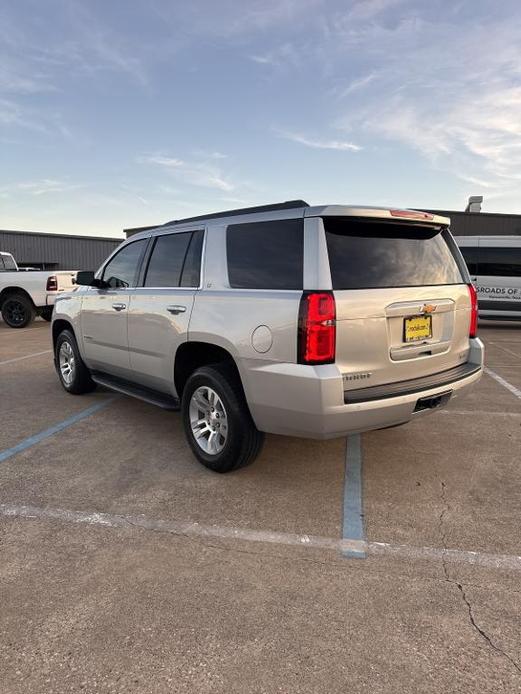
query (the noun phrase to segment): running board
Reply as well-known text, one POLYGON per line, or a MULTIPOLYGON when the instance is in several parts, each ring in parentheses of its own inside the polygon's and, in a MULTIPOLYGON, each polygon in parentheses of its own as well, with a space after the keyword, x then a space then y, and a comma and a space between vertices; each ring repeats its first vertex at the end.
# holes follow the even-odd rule
POLYGON ((98 372, 91 372, 91 377, 93 381, 99 385, 109 389, 138 399, 166 410, 177 411, 180 409, 180 403, 178 398, 144 387, 113 376, 98 372))

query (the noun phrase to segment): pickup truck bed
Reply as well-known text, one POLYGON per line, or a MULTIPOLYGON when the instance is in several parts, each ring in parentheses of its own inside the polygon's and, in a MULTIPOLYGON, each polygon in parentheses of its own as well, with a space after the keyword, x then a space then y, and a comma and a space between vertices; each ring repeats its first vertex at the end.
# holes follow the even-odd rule
POLYGON ((62 293, 73 290, 76 271, 27 271, 19 270, 9 253, 0 253, 0 312, 5 323, 13 328, 24 328, 38 315, 50 321, 53 307, 56 296, 62 293), (15 269, 7 269, 14 265, 15 269))

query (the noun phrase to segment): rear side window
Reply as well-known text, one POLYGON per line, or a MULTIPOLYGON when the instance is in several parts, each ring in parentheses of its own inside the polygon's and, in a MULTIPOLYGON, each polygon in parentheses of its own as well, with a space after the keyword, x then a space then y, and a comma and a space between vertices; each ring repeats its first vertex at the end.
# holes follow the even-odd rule
POLYGON ((227 253, 229 282, 231 287, 240 288, 290 290, 303 289, 303 219, 290 219, 263 222, 229 225, 227 229, 227 253))
POLYGON ((338 217, 334 218, 324 218, 333 289, 354 289, 456 284, 464 282, 464 265, 459 266, 457 249, 452 253, 455 244, 447 231, 423 225, 368 221, 338 217))
POLYGON ((487 276, 496 276, 521 277, 521 248, 503 247, 484 247, 480 246, 479 250, 480 254, 478 267, 479 269, 478 274, 487 276))
POLYGON ((156 238, 146 274, 144 286, 149 287, 197 287, 199 282, 201 247, 203 231, 185 232, 176 234, 162 235, 156 238))
POLYGON ((124 288, 136 286, 137 273, 148 239, 143 239, 129 244, 125 246, 108 262, 103 271, 103 279, 113 288, 124 288))
POLYGON ((6 271, 12 271, 16 270, 16 265, 12 256, 10 255, 5 255, 1 257, 0 262, 0 270, 2 270, 2 261, 3 259, 3 264, 6 271))

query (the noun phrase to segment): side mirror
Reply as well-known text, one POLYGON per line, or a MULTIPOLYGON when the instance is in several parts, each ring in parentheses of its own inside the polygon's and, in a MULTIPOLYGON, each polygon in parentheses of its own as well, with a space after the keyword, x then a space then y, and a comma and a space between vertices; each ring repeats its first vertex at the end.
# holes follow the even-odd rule
POLYGON ((75 282, 76 285, 86 286, 90 286, 95 287, 99 289, 107 289, 110 285, 102 279, 95 278, 95 273, 92 271, 78 271, 75 282))
POLYGON ((76 276, 75 283, 76 285, 89 286, 93 286, 94 276, 94 271, 79 271, 76 276))

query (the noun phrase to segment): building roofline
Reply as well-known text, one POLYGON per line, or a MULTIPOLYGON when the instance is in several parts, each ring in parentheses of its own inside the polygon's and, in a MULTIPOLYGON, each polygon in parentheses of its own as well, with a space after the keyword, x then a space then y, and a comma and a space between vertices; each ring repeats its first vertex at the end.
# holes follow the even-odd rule
POLYGON ((89 236, 77 234, 67 234, 47 232, 31 231, 18 230, 0 229, 0 234, 5 233, 19 235, 32 235, 40 237, 59 238, 67 238, 100 241, 112 241, 120 243, 126 239, 119 237, 89 236))
POLYGON ((422 208, 422 210, 436 214, 446 215, 451 216, 455 215, 473 217, 490 217, 513 218, 517 218, 521 219, 521 214, 511 213, 482 212, 468 212, 461 210, 450 210, 430 209, 422 208))

